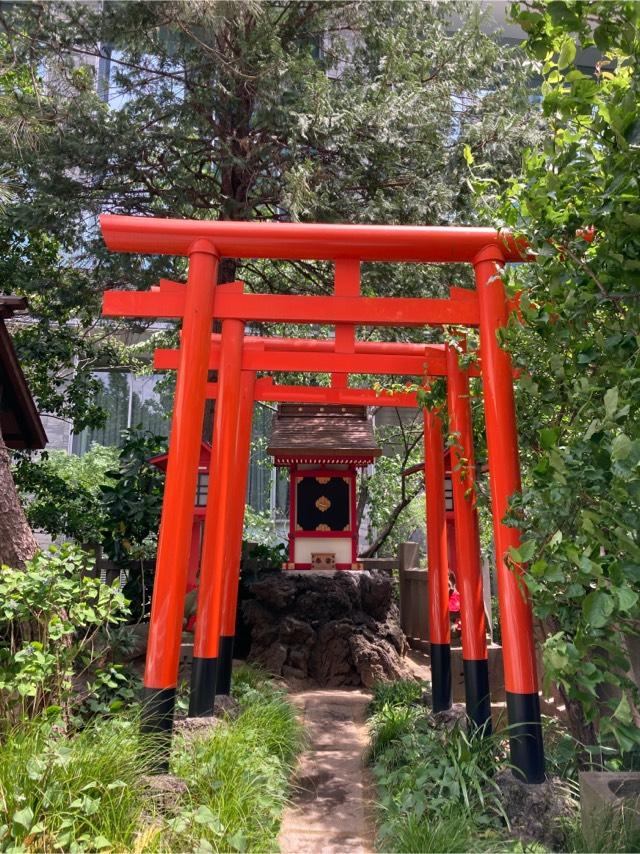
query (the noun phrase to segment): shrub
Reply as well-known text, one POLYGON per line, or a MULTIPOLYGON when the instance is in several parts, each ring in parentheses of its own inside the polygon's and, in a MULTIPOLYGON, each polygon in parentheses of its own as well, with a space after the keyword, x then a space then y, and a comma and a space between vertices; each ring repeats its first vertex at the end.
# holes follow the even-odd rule
POLYGON ((148 769, 147 753, 141 748, 135 719, 115 719, 90 725, 69 740, 44 720, 24 722, 9 731, 0 747, 0 847, 4 850, 18 848, 32 850, 121 850, 134 848, 144 814, 151 816, 154 811, 153 799, 140 781, 148 769))
POLYGON ((303 745, 303 732, 295 711, 284 695, 260 674, 243 667, 234 680, 234 692, 241 704, 238 717, 223 719, 209 735, 192 741, 184 740, 177 750, 172 767, 173 772, 185 778, 189 788, 189 803, 167 824, 172 835, 171 849, 192 850, 195 845, 206 850, 225 851, 274 851, 282 813, 287 799, 289 776, 296 757, 303 745))
MULTIPOLYGON (((84 574, 90 565, 88 556, 74 545, 67 544, 39 553, 20 570, 3 566, 0 576, 0 712, 6 720, 33 717, 50 707, 60 710, 67 717, 94 694, 90 683, 100 682, 99 666, 107 662, 109 628, 123 622, 127 614, 126 600, 118 590, 84 574)), ((121 681, 118 669, 111 667, 111 681, 121 681)))
POLYGON ((374 713, 370 719, 371 743, 369 758, 379 797, 379 846, 386 851, 458 851, 481 850, 486 838, 486 850, 494 850, 505 822, 500 791, 494 779, 496 771, 505 764, 504 746, 499 737, 483 738, 477 730, 469 734, 459 725, 448 731, 437 728, 428 712, 417 701, 422 689, 418 683, 399 682, 375 687, 370 710, 374 713))
POLYGON ((81 543, 97 542, 101 540, 105 517, 100 487, 110 482, 108 471, 117 465, 118 453, 117 448, 105 447, 94 443, 86 454, 81 457, 58 450, 44 452, 36 461, 27 456, 18 457, 14 472, 16 482, 25 505, 27 517, 32 527, 45 531, 53 537, 63 536, 72 538, 81 543))
POLYGON ((288 792, 290 771, 303 742, 302 729, 293 708, 284 695, 259 673, 243 667, 234 686, 240 701, 240 712, 220 720, 215 727, 196 738, 175 738, 170 769, 187 782, 187 789, 168 803, 166 796, 158 803, 146 779, 158 747, 140 734, 135 714, 91 721, 80 731, 65 734, 51 718, 23 721, 7 731, 0 747, 0 850, 125 851, 273 851, 288 792))
POLYGON ((387 705, 392 706, 407 706, 420 700, 424 689, 424 683, 409 679, 389 682, 378 682, 373 685, 373 696, 368 709, 370 716, 381 710, 383 706, 387 705))

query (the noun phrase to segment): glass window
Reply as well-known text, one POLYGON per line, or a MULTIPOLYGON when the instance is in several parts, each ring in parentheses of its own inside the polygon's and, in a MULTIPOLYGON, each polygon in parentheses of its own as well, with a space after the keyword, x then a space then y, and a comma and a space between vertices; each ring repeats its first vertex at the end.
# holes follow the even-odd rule
POLYGON ((453 492, 452 479, 450 475, 445 475, 444 482, 445 512, 453 512, 453 492))
POLYGON ((209 474, 205 472, 199 472, 198 476, 196 494, 196 506, 201 507, 205 507, 207 504, 208 496, 209 474))
POLYGON ((267 438, 270 434, 273 411, 269 408, 259 404, 254 407, 252 427, 252 442, 247 494, 247 501, 253 509, 259 512, 271 511, 271 499, 272 461, 266 452, 267 438))
POLYGON ((99 371, 93 376, 101 382, 102 389, 97 398, 97 402, 107 413, 105 424, 98 428, 88 428, 72 436, 72 453, 82 456, 94 442, 107 446, 122 446, 122 431, 132 427, 150 431, 161 436, 168 436, 172 406, 172 394, 166 390, 162 375, 137 376, 128 371, 99 371))

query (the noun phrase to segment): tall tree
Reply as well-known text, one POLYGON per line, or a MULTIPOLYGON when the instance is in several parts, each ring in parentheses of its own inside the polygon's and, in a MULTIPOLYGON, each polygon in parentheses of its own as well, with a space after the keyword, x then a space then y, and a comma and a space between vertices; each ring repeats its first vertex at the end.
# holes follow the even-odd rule
MULTIPOLYGON (((112 360, 110 326, 98 321, 100 292, 107 286, 144 288, 161 274, 181 275, 182 261, 107 254, 96 230, 96 215, 105 212, 201 218, 433 223, 474 220, 473 202, 466 179, 463 154, 466 143, 491 161, 495 177, 514 172, 522 145, 534 135, 521 60, 482 30, 479 10, 469 3, 337 2, 185 2, 38 3, 16 4, 1 17, 14 56, 29 67, 35 80, 46 69, 35 93, 17 88, 13 94, 18 113, 39 115, 48 132, 36 151, 14 150, 11 159, 25 186, 22 197, 0 224, 0 246, 13 264, 4 274, 18 292, 39 293, 37 323, 16 336, 40 396, 50 409, 72 416, 78 426, 95 421, 90 371, 97 363, 112 360), (45 263, 30 263, 34 251, 46 247, 45 263), (70 384, 61 381, 77 350, 70 384)), ((229 261, 221 273, 227 279, 241 276, 252 290, 318 292, 331 287, 326 265, 229 261)), ((364 269, 364 287, 368 293, 435 294, 450 283, 439 268, 390 266, 364 269)))
MULTIPOLYGON (((0 566, 7 565, 13 568, 19 568, 37 552, 37 544, 19 499, 11 468, 11 455, 5 443, 0 425, 0 566)), ((37 130, 30 119, 23 121, 16 115, 13 99, 7 94, 19 80, 23 87, 28 85, 23 68, 14 68, 11 63, 6 63, 3 54, 3 46, 0 41, 0 149, 20 145, 35 144, 37 130)), ((3 163, 0 167, 0 215, 4 206, 15 201, 17 175, 3 163)), ((0 399, 3 390, 0 385, 0 399)))

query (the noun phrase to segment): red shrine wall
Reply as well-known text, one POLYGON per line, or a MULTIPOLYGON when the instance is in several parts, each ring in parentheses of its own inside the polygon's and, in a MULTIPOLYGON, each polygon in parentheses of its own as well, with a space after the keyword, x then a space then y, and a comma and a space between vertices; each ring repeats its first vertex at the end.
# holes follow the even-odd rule
POLYGON ((324 467, 300 464, 290 468, 290 551, 288 569, 309 569, 316 568, 313 555, 334 555, 337 569, 357 569, 356 467, 351 465, 324 467))

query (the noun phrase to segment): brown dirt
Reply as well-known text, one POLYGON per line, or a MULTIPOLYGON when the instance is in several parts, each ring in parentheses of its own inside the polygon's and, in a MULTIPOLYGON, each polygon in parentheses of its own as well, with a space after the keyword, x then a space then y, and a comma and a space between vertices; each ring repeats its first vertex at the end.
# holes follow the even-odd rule
POLYGON ((367 854, 373 850, 373 831, 368 815, 370 808, 369 778, 362 759, 368 740, 365 719, 365 709, 370 697, 366 692, 352 690, 322 690, 304 692, 292 695, 291 699, 300 709, 311 742, 308 750, 301 758, 293 782, 294 788, 290 805, 285 812, 279 841, 282 854, 367 854))

